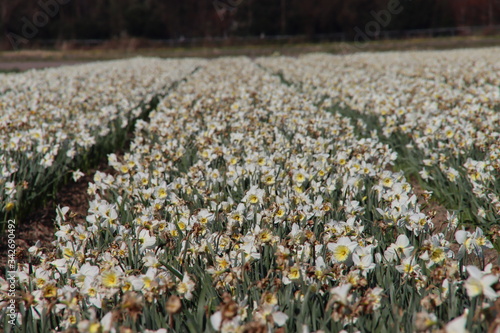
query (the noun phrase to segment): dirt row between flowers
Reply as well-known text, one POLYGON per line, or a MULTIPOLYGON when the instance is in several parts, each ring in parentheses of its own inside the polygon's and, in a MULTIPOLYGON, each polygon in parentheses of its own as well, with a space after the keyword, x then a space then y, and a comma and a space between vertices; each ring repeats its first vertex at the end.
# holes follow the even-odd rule
POLYGON ((13 61, 11 62, 0 62, 0 71, 11 72, 17 72, 29 70, 34 69, 40 69, 52 67, 70 66, 84 63, 86 62, 80 61, 13 61))
MULTIPOLYGON (((77 182, 71 181, 63 186, 58 192, 55 198, 49 200, 45 206, 40 207, 29 213, 24 220, 17 224, 18 228, 15 233, 16 241, 16 256, 18 263, 37 264, 30 257, 28 249, 39 241, 40 248, 45 250, 49 253, 55 249, 51 242, 54 240, 55 228, 54 221, 56 217, 56 206, 69 207, 74 221, 84 223, 89 206, 89 201, 90 197, 87 193, 88 183, 93 181, 93 177, 96 171, 109 172, 114 171, 108 167, 106 161, 101 161, 98 167, 90 170, 82 177, 77 182)), ((7 259, 7 244, 6 239, 0 242, 0 267, 5 267, 7 259)), ((4 275, 4 270, 0 269, 0 275, 4 275)))
MULTIPOLYGON (((19 220, 15 221, 16 228, 14 233, 16 245, 15 251, 17 264, 37 264, 36 260, 29 257, 29 248, 33 246, 39 241, 39 247, 49 254, 55 250, 53 243, 56 230, 54 221, 57 215, 56 211, 57 207, 69 207, 72 220, 72 223, 85 223, 86 218, 89 207, 90 196, 87 192, 89 182, 93 182, 95 173, 99 171, 114 175, 115 170, 108 165, 107 158, 107 154, 102 154, 99 152, 100 159, 93 164, 88 170, 84 170, 84 176, 75 181, 69 177, 65 184, 61 184, 54 198, 50 198, 41 206, 36 206, 19 220)), ((7 238, 8 234, 4 233, 0 238, 0 276, 5 276, 8 258, 8 245, 7 238)), ((135 126, 132 125, 126 135, 126 141, 122 148, 118 148, 114 152, 118 157, 130 150, 129 145, 133 138, 133 133, 135 126)), ((157 107, 152 104, 155 99, 158 101, 162 96, 156 96, 149 101, 150 109, 135 119, 131 120, 133 124, 139 119, 148 120, 149 113, 157 107)), ((171 86, 175 88, 175 83, 171 86)))

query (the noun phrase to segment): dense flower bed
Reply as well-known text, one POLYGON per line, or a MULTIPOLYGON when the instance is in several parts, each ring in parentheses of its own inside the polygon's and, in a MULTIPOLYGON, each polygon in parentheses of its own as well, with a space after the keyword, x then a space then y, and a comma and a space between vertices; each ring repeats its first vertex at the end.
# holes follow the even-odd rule
MULTIPOLYGON (((312 332, 349 330, 366 332, 427 331, 465 332, 485 330, 497 298, 498 266, 484 264, 484 252, 494 247, 480 228, 465 229, 456 212, 450 211, 438 231, 433 214, 422 209, 431 194, 419 199, 402 171, 394 171, 399 155, 374 131, 360 135, 355 128, 368 126, 361 117, 355 121, 331 109, 333 102, 345 103, 363 113, 375 108, 367 103, 356 105, 356 99, 365 98, 362 82, 355 79, 363 72, 373 80, 385 74, 373 59, 380 55, 362 55, 349 67, 342 56, 312 55, 301 58, 264 58, 254 62, 246 57, 213 59, 189 77, 159 103, 148 122, 137 120, 129 153, 108 155, 113 174, 97 172, 87 190, 92 197, 85 223, 75 222, 68 208, 59 207, 53 253, 46 253, 36 244, 29 252, 41 262, 36 266, 20 265, 17 323, 31 331, 119 332, 123 331, 166 332, 312 332), (326 86, 337 77, 336 86, 326 86), (355 90, 343 90, 344 84, 355 90)), ((400 76, 410 78, 417 69, 418 57, 410 53, 406 61, 416 66, 399 66, 400 76)), ((461 62, 450 53, 435 61, 461 62)), ((400 132, 403 116, 398 114, 394 132, 400 132)), ((389 117, 376 113, 387 128, 389 117)), ((436 118, 428 113, 428 124, 436 118)), ((1 279, 4 292, 9 285, 1 279)))
POLYGON ((317 103, 336 104, 374 116, 380 124, 378 133, 386 138, 391 138, 395 146, 407 141, 408 157, 411 165, 438 195, 447 202, 453 204, 455 210, 468 213, 462 214, 463 220, 472 220, 484 225, 495 226, 500 218, 500 89, 500 65, 498 61, 498 48, 489 49, 398 53, 393 52, 374 54, 364 53, 346 56, 337 56, 322 54, 307 55, 299 58, 261 58, 259 63, 283 75, 285 79, 298 85, 301 90, 315 96, 317 103))
POLYGON ((158 95, 164 94, 173 83, 185 77, 204 61, 202 60, 169 60, 138 58, 137 59, 103 62, 76 66, 3 75, 0 98, 0 190, 1 196, 0 209, 5 213, 15 208, 18 201, 27 200, 22 197, 22 192, 32 194, 32 188, 39 192, 60 175, 64 175, 75 157, 84 155, 100 141, 111 140, 121 132, 133 118, 141 114, 143 104, 158 95))

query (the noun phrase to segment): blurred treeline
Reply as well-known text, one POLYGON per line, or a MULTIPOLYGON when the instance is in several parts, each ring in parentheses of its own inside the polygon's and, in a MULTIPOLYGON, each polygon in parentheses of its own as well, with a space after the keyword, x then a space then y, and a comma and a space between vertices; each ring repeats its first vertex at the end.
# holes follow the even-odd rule
MULTIPOLYGON (((108 39, 126 36, 159 39, 174 39, 200 37, 205 38, 227 36, 298 35, 308 36, 338 33, 354 34, 354 27, 364 28, 366 23, 374 19, 371 11, 379 12, 388 8, 389 2, 398 0, 258 0, 0 0, 0 28, 4 37, 9 32, 21 35, 23 27, 27 21, 39 20, 40 28, 35 38, 60 40, 73 39, 108 39), (44 25, 44 17, 38 13, 45 7, 52 11, 49 20, 44 25)), ((500 24, 500 0, 400 0, 401 12, 392 16, 386 26, 381 26, 382 30, 399 30, 500 24)))

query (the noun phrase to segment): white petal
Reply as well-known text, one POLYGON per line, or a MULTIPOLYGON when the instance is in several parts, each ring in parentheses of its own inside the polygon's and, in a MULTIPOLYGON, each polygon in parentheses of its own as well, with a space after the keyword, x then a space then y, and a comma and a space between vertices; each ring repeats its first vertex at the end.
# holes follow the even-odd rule
POLYGON ((403 234, 401 235, 399 235, 397 239, 395 244, 396 244, 403 247, 408 247, 406 246, 410 245, 410 242, 407 236, 403 234))
POLYGON ((359 254, 358 256, 355 252, 352 257, 353 261, 353 262, 356 266, 360 264, 361 262, 361 258, 360 260, 359 254))
POLYGON ((465 283, 465 287, 467 291, 468 296, 470 297, 474 297, 478 296, 482 294, 484 289, 482 284, 480 280, 470 277, 465 283))
POLYGON ((222 315, 221 311, 218 311, 214 313, 210 318, 211 323, 214 329, 218 330, 216 331, 220 330, 220 329, 222 322, 222 315))
POLYGON ((288 316, 282 312, 274 312, 272 315, 274 322, 279 326, 283 326, 286 322, 288 318, 288 316))
POLYGON ((112 322, 113 316, 113 312, 108 312, 101 320, 101 322, 100 322, 103 328, 103 332, 110 332, 113 328, 113 320, 112 322))
POLYGON ((468 236, 468 232, 464 230, 458 230, 455 234, 455 238, 458 243, 460 244, 464 244, 468 236))
POLYGON ((470 265, 466 267, 468 274, 469 272, 470 277, 480 280, 483 276, 483 272, 477 268, 477 267, 473 265, 470 265))
POLYGON ((488 298, 491 300, 495 300, 498 296, 494 290, 490 287, 489 286, 485 286, 483 290, 483 294, 488 298))
POLYGON ((498 277, 493 275, 486 275, 481 278, 481 281, 484 286, 490 286, 497 282, 498 281, 498 277))
POLYGON ((445 332, 448 333, 466 333, 468 332, 465 327, 466 326, 468 310, 466 308, 465 312, 461 316, 454 319, 447 324, 445 328, 445 332))

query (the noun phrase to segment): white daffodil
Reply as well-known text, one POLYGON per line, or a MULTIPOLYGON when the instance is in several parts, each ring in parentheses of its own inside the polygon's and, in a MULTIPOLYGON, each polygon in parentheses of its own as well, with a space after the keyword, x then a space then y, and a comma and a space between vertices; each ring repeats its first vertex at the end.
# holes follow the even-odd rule
POLYGON ((153 248, 156 244, 156 237, 152 235, 148 229, 143 229, 139 231, 138 237, 137 237, 139 241, 140 247, 139 251, 142 253, 147 249, 149 249, 153 248))
POLYGON ((264 194, 265 196, 265 191, 262 189, 258 188, 258 186, 252 186, 246 193, 242 200, 244 202, 250 205, 254 205, 263 204, 264 194))
POLYGON ((353 256, 353 261, 354 265, 358 267, 361 271, 364 276, 366 276, 369 271, 373 270, 376 266, 374 262, 373 261, 373 257, 370 253, 370 255, 365 255, 361 257, 356 253, 354 253, 353 256))
POLYGON ((483 250, 486 248, 493 248, 492 243, 485 237, 481 228, 477 227, 474 233, 469 232, 464 230, 460 230, 456 231, 455 236, 456 241, 461 245, 458 252, 457 257, 459 259, 463 258, 466 253, 470 254, 473 252, 482 258, 483 254, 483 250))
POLYGON ((395 267, 398 271, 406 276, 419 273, 420 271, 420 267, 416 262, 415 258, 413 256, 405 258, 401 261, 401 264, 395 267))
POLYGON ((177 291, 187 299, 190 300, 193 296, 193 292, 196 286, 196 285, 187 274, 184 274, 183 278, 177 285, 177 291))
POLYGON ((89 283, 93 282, 96 277, 98 276, 99 272, 99 268, 96 266, 92 265, 88 263, 85 263, 78 269, 76 273, 72 274, 72 278, 75 282, 76 287, 82 288, 85 283, 89 283))
POLYGON ((254 319, 264 324, 268 322, 268 320, 272 318, 272 322, 279 327, 284 326, 289 317, 284 313, 277 310, 279 309, 277 305, 273 305, 271 304, 265 303, 256 310, 253 315, 254 319))
POLYGON ((343 284, 334 288, 330 289, 330 293, 332 296, 332 301, 340 303, 346 305, 350 302, 349 301, 350 296, 349 292, 352 286, 350 283, 346 283, 348 284, 343 284))
POLYGON ((328 243, 327 247, 331 252, 333 261, 339 263, 348 263, 351 259, 352 254, 354 250, 358 247, 358 243, 353 241, 348 237, 340 237, 336 243, 328 243))
POLYGON ((387 261, 396 261, 399 257, 399 259, 403 259, 409 257, 413 251, 415 247, 411 246, 409 238, 406 235, 402 234, 397 237, 396 242, 392 244, 388 247, 384 253, 384 256, 387 261))
POLYGON ((486 274, 479 269, 475 266, 470 265, 466 267, 469 275, 469 278, 466 280, 465 285, 466 290, 469 297, 476 297, 483 294, 490 300, 495 300, 498 296, 491 286, 498 281, 498 277, 491 274, 486 274))
POLYGON ((82 177, 85 175, 85 174, 78 169, 78 170, 73 171, 72 176, 73 181, 76 182, 82 177))

